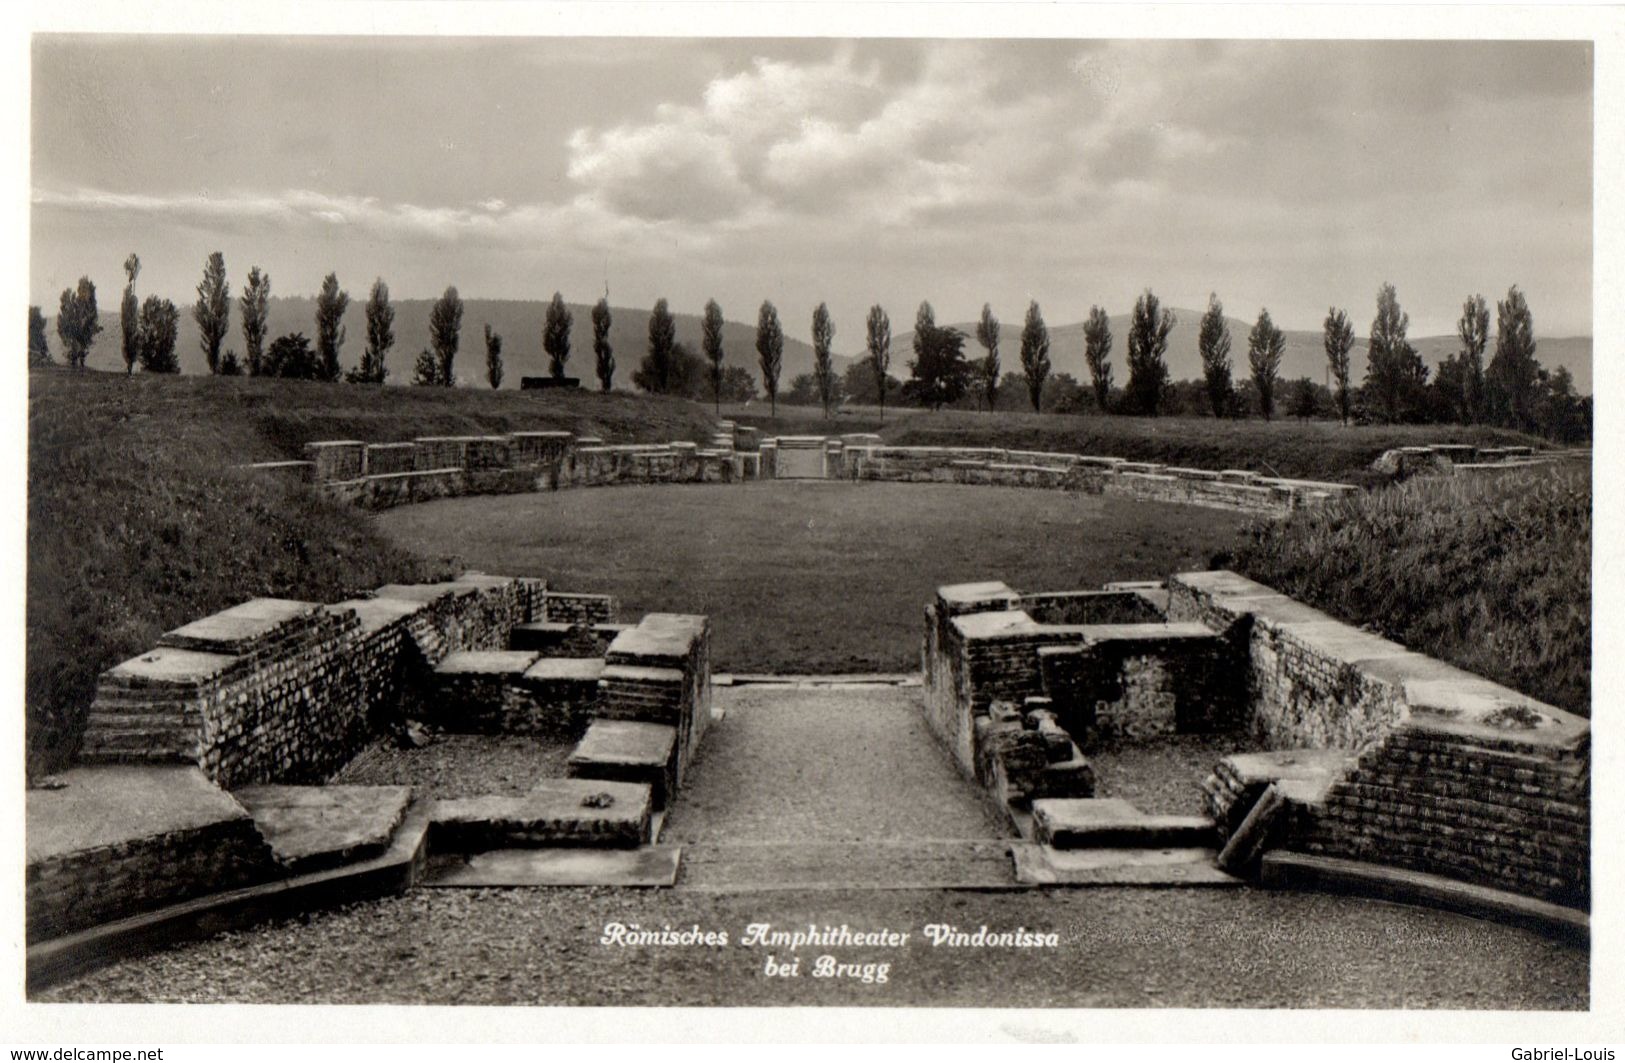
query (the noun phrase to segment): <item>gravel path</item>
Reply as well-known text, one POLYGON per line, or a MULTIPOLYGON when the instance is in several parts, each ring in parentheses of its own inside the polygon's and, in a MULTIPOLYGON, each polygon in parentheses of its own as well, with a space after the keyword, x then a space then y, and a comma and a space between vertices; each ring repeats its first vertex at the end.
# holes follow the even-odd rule
POLYGON ((743 686, 716 688, 715 701, 726 714, 711 727, 663 831, 662 841, 673 843, 825 842, 885 840, 971 840, 1004 837, 977 789, 959 774, 948 754, 926 726, 917 688, 872 688, 743 686))
POLYGON ((1220 759, 1233 753, 1254 751, 1260 747, 1257 741, 1246 735, 1172 735, 1135 739, 1105 739, 1084 751, 1096 773, 1096 796, 1125 799, 1144 812, 1154 814, 1189 815, 1205 814, 1199 787, 1220 759))
POLYGON ((1325 895, 1257 891, 1096 889, 1010 893, 838 891, 741 893, 540 889, 532 890, 426 890, 240 933, 117 964, 39 995, 49 1001, 599 1005, 925 1005, 995 1007, 1324 1007, 1514 1009, 1582 1009, 1588 1006, 1587 952, 1516 929, 1435 912, 1325 895), (787 929, 814 923, 911 932, 904 948, 802 949, 801 977, 764 978, 767 949, 740 946, 745 926, 759 921, 787 929), (1028 928, 1060 935, 1055 949, 933 949, 923 938, 923 926, 940 921, 968 930, 1028 928), (727 931, 726 947, 602 947, 604 926, 614 922, 727 931), (811 977, 813 960, 827 952, 843 963, 891 963, 885 984, 811 977))
POLYGON ((416 749, 400 749, 387 737, 368 746, 330 781, 336 784, 381 785, 410 785, 416 795, 440 798, 454 798, 487 794, 520 795, 527 793, 539 779, 565 776, 566 761, 576 744, 576 739, 550 740, 532 736, 440 734, 427 745, 416 749))

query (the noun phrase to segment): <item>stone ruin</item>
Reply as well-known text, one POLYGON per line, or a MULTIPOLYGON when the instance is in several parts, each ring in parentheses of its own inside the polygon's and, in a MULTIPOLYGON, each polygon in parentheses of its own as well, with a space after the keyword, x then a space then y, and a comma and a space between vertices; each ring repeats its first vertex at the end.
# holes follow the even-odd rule
POLYGON ((470 574, 446 583, 380 586, 371 596, 329 605, 274 599, 254 599, 169 632, 150 650, 102 674, 76 766, 62 775, 62 788, 28 791, 27 920, 31 945, 44 941, 43 968, 91 959, 74 951, 75 933, 158 910, 182 909, 192 899, 276 883, 292 898, 340 864, 365 883, 360 892, 397 889, 415 880, 427 850, 459 854, 512 844, 635 847, 651 841, 654 821, 680 786, 711 713, 710 624, 706 617, 652 613, 633 624, 618 623, 612 597, 551 592, 542 580, 470 574), (320 786, 371 742, 412 719, 448 732, 538 735, 573 746, 562 777, 540 779, 526 795, 419 801, 403 786, 320 786))
POLYGON ((1573 923, 1590 903, 1590 722, 1355 628, 1231 572, 1180 573, 1164 583, 1115 584, 1094 592, 1024 595, 998 582, 945 586, 926 608, 922 656, 928 720, 966 772, 988 788, 1022 834, 1051 852, 1099 843, 1100 831, 1138 829, 1164 842, 1171 833, 1211 839, 1223 868, 1277 884, 1347 880, 1372 867, 1392 868, 1529 898, 1548 906, 1542 917, 1573 923), (1134 733, 1248 733, 1268 751, 1224 758, 1201 786, 1209 818, 1165 824, 1095 800, 1092 774, 1078 747, 1104 730, 1134 733))
MULTIPOLYGON (((611 597, 556 592, 542 580, 470 574, 446 583, 390 586, 335 605, 258 598, 178 628, 100 678, 78 762, 60 788, 28 791, 27 898, 30 979, 56 978, 105 957, 108 940, 130 949, 208 932, 227 911, 263 915, 406 889, 418 881, 430 853, 455 856, 537 846, 632 852, 650 884, 671 884, 677 867, 654 852, 659 819, 680 791, 711 714, 710 619, 658 613, 624 624, 611 597), (570 749, 557 776, 537 779, 528 792, 427 800, 400 786, 321 785, 367 745, 412 720, 451 732, 534 736, 570 749)), ((1504 896, 1543 906, 1536 921, 1583 930, 1590 899, 1589 722, 1349 626, 1230 572, 1200 572, 1088 591, 1022 593, 996 582, 944 586, 926 608, 921 660, 925 719, 964 773, 981 785, 1019 840, 1010 844, 1018 881, 1034 886, 1096 881, 1098 847, 1166 846, 1201 859, 1176 870, 1189 884, 1372 885, 1368 891, 1505 913, 1504 896), (1264 751, 1224 757, 1201 785, 1205 816, 1151 816, 1097 792, 1089 751, 1102 735, 1251 734, 1264 751)), ((1077 456, 974 448, 887 447, 874 436, 768 438, 725 423, 712 445, 616 446, 559 432, 310 444, 307 461, 260 466, 368 508, 452 495, 638 483, 835 479, 1029 486, 1282 513, 1322 503, 1353 488, 1077 456)))
POLYGON ((424 437, 407 442, 371 444, 347 439, 306 444, 305 460, 259 463, 248 468, 312 483, 329 496, 372 510, 451 496, 542 491, 583 487, 654 483, 734 483, 767 480, 827 480, 952 483, 1054 489, 1141 500, 1162 501, 1274 515, 1320 505, 1356 490, 1352 485, 1271 477, 1247 470, 1203 470, 1107 457, 983 447, 908 447, 884 445, 877 434, 759 437, 756 430, 724 422, 707 446, 689 442, 611 445, 598 438, 561 432, 521 432, 495 436, 424 437))

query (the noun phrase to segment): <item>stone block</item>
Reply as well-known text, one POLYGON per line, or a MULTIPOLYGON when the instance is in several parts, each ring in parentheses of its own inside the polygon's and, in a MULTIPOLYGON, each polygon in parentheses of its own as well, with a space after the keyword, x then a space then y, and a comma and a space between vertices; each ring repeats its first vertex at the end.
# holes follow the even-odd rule
POLYGON ((599 719, 591 724, 569 759, 567 770, 571 777, 642 783, 649 785, 654 809, 664 809, 676 792, 678 732, 673 726, 635 721, 599 719))
POLYGON ((1035 839, 1058 849, 1107 848, 1184 848, 1210 846, 1216 841, 1212 822, 1203 817, 1158 815, 1147 815, 1124 800, 1107 798, 1040 799, 1033 803, 1035 839))
POLYGON ((252 815, 256 829, 268 843, 278 863, 291 873, 304 873, 373 857, 386 850, 411 801, 411 789, 404 786, 359 786, 337 785, 303 786, 255 785, 234 790, 233 796, 252 815))
POLYGON ((593 779, 548 779, 523 796, 487 796, 437 801, 432 812, 429 837, 431 848, 444 852, 480 852, 494 849, 557 846, 597 846, 609 848, 631 848, 649 843, 652 817, 651 791, 648 785, 593 779))

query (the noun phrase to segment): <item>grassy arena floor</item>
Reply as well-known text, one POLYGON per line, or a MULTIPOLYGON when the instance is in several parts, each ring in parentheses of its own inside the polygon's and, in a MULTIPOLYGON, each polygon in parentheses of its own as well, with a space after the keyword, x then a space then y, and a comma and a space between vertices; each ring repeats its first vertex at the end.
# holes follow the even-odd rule
POLYGON ((1089 589, 1110 580, 1151 578, 1207 565, 1214 554, 1235 544, 1246 517, 1219 511, 1052 492, 935 484, 766 483, 741 485, 639 486, 444 500, 386 512, 377 516, 377 527, 393 542, 427 558, 454 554, 471 568, 500 574, 545 576, 557 589, 614 593, 628 619, 650 611, 701 612, 713 618, 715 664, 723 670, 822 673, 917 670, 923 608, 938 584, 1000 578, 1018 590, 1089 589))

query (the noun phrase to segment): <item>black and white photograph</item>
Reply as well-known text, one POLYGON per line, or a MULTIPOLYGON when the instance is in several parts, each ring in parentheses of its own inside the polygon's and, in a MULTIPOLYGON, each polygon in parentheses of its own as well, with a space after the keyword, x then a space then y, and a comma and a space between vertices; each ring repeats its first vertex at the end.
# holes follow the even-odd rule
POLYGON ((1618 100, 1597 78, 1620 59, 1620 9, 1272 9, 987 5, 391 5, 46 14, 18 35, 17 277, 28 298, 28 356, 12 362, 16 583, 12 926, 18 1014, 58 1031, 213 1027, 205 1039, 299 1040, 302 1013, 338 1042, 346 1005, 449 1006, 418 1037, 550 1039, 580 1009, 605 1039, 678 1037, 659 1009, 707 1009, 703 1037, 745 1036, 743 1009, 785 1009, 803 1040, 880 1039, 879 1008, 933 1040, 976 1018, 1006 1041, 1098 1036, 1358 1039, 1362 1013, 1396 1013, 1393 1038, 1583 1043, 1625 1034, 1601 976, 1618 958, 1593 931, 1593 875, 1592 780, 1594 399, 1620 350, 1617 250, 1618 100), (214 1005, 255 1005, 239 1032, 214 1005))

